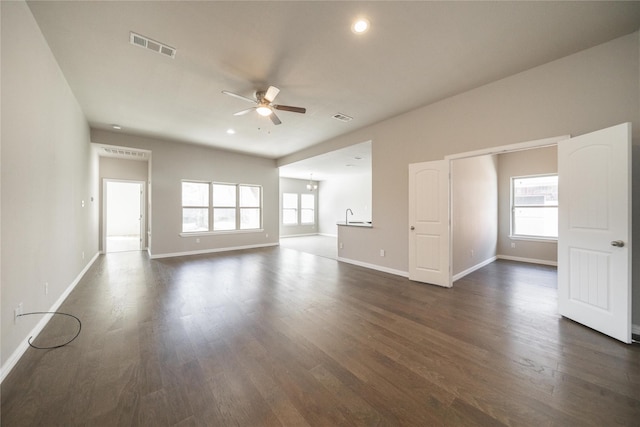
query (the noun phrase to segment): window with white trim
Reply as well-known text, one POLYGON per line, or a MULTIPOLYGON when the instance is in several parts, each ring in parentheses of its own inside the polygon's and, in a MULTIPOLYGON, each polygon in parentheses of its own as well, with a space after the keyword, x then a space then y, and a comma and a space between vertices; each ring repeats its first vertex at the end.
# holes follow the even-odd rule
POLYGON ((262 228, 262 186, 252 185, 206 182, 182 181, 182 233, 248 230, 257 230, 262 228))
POLYGON ((298 225, 298 194, 294 193, 283 193, 282 200, 282 221, 284 225, 298 225))
POLYGON ((197 182, 192 182, 182 181, 182 232, 194 232, 209 231, 209 210, 209 201, 210 189, 209 183, 197 182))
POLYGON ((306 225, 315 223, 315 196, 312 194, 301 194, 300 205, 300 223, 306 225))
POLYGON ((238 187, 239 191, 239 221, 240 229, 243 230, 257 229, 261 228, 261 187, 253 185, 242 185, 238 187))
POLYGON ((546 175, 515 177, 511 177, 511 237, 551 239, 557 239, 558 235, 558 175, 546 175))
POLYGON ((213 231, 227 231, 236 229, 237 195, 237 186, 232 184, 217 184, 213 183, 213 231))

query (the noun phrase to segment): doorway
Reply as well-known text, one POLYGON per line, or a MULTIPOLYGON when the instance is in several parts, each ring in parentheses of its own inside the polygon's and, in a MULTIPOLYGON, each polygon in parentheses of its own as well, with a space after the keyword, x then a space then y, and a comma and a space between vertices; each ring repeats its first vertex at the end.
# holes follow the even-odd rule
MULTIPOLYGON (((630 176, 631 123, 624 123, 619 125, 571 138, 566 138, 554 141, 550 139, 445 157, 448 161, 488 154, 496 154, 558 143, 558 180, 562 183, 559 198, 566 200, 566 208, 558 210, 558 308, 559 314, 626 343, 631 343, 631 253, 629 248, 631 240, 630 176)), ((450 191, 446 198, 433 198, 435 203, 446 199, 451 204, 450 191)), ((452 252, 445 261, 451 267, 452 252)), ((416 197, 410 192, 409 208, 413 205, 410 197, 416 197)))
POLYGON ((104 199, 103 203, 104 209, 103 239, 105 253, 143 250, 144 206, 144 182, 136 181, 105 180, 103 191, 104 199))

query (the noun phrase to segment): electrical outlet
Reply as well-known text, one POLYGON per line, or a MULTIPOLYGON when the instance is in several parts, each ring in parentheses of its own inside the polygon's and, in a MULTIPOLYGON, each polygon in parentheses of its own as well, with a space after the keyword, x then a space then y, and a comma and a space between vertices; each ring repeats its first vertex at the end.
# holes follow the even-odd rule
POLYGON ((471 248, 470 253, 471 258, 475 257, 474 256, 474 250, 472 249, 471 248))
POLYGON ((385 251, 384 249, 380 249, 380 256, 383 257, 385 256, 385 251))
POLYGON ((17 324, 20 317, 19 316, 23 314, 23 303, 20 303, 15 307, 14 312, 14 324, 17 324))
POLYGON ((45 296, 46 295, 48 295, 48 290, 49 286, 48 282, 45 282, 44 287, 45 296))
POLYGON ((82 251, 82 260, 86 259, 85 258, 85 253, 86 252, 82 251))
POLYGON ((266 235, 266 238, 270 237, 269 236, 268 232, 266 235))
POLYGON ((343 249, 344 246, 342 242, 340 242, 339 245, 339 249, 343 249))
POLYGON ((196 243, 200 243, 200 238, 196 238, 196 243))
POLYGON ((511 243, 511 248, 515 248, 516 247, 516 243, 514 242, 511 243))

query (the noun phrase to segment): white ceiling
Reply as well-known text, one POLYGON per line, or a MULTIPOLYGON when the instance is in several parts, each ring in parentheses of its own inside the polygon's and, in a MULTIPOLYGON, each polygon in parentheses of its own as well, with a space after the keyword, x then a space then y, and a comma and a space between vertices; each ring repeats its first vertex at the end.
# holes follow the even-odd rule
POLYGON ((108 129, 115 123, 122 126, 121 132, 153 136, 277 158, 365 126, 638 30, 640 19, 640 2, 523 2, 273 1, 166 1, 31 1, 27 2, 92 127, 108 129), (278 126, 254 114, 235 116, 231 114, 250 105, 221 93, 225 89, 251 98, 253 91, 273 85, 281 89, 276 103, 307 107, 307 115, 278 111, 283 124, 278 126), (175 60, 128 43, 131 30, 177 49, 175 60), (350 26, 355 16, 366 16, 372 24, 369 32, 360 36, 352 33, 350 26), (346 124, 331 118, 338 112, 355 118, 346 124), (230 127, 237 131, 233 136, 225 133, 230 127))
POLYGON ((353 145, 300 161, 279 167, 279 172, 281 177, 320 181, 354 175, 367 174, 371 175, 371 141, 353 145))

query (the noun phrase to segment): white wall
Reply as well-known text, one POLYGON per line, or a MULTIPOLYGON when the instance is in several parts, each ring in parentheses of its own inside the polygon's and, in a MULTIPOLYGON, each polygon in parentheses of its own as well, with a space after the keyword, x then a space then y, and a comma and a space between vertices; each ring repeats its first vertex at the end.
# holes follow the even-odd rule
POLYGON ((1 64, 2 156, 1 181, 1 246, 2 260, 1 283, 1 356, 3 377, 27 345, 26 340, 39 320, 37 316, 24 317, 14 325, 13 312, 18 303, 23 303, 24 312, 46 311, 57 305, 98 251, 98 206, 97 157, 93 155, 89 142, 89 128, 77 102, 26 4, 22 2, 0 2, 2 51, 1 64), (48 282, 48 294, 45 294, 44 282, 48 282))
POLYGON ((151 151, 150 177, 151 223, 150 253, 153 257, 212 252, 237 248, 254 247, 279 244, 279 174, 274 160, 267 159, 169 140, 129 135, 119 132, 91 129, 91 141, 96 143, 142 149, 151 151), (263 230, 237 233, 222 233, 184 237, 180 236, 182 220, 181 199, 181 180, 211 181, 231 183, 261 185, 263 189, 263 230))
POLYGON ((452 190, 452 271, 455 276, 493 259, 496 255, 498 228, 498 199, 497 156, 486 155, 455 160, 451 162, 452 190))
MULTIPOLYGON (((278 160, 279 166, 372 139, 373 203, 373 229, 351 234, 357 241, 347 242, 341 256, 383 268, 408 271, 408 164, 441 159, 446 155, 568 134, 579 135, 625 122, 632 122, 634 146, 640 145, 640 38, 637 32, 632 34, 444 100, 342 136, 278 160), (387 256, 379 257, 376 250, 385 246, 387 256)), ((640 271, 634 274, 634 324, 640 324, 640 271)), ((640 215, 635 214, 634 237, 640 236, 640 215)), ((640 188, 634 187, 635 200, 640 199, 640 188)), ((635 251, 635 264, 639 266, 640 254, 635 251)))
POLYGON ((326 180, 322 181, 319 194, 320 202, 320 211, 319 218, 320 224, 319 233, 332 236, 337 236, 337 222, 345 222, 345 217, 346 209, 351 209, 354 215, 349 215, 349 221, 371 221, 371 213, 372 189, 371 172, 359 175, 339 176, 326 180))
POLYGON ((557 263, 557 241, 544 242, 510 238, 511 202, 511 195, 510 191, 511 177, 520 176, 557 173, 557 148, 553 146, 502 154, 498 155, 499 226, 498 239, 498 254, 503 256, 528 259, 534 261, 540 261, 552 263, 557 263), (513 242, 515 248, 510 247, 513 242))

